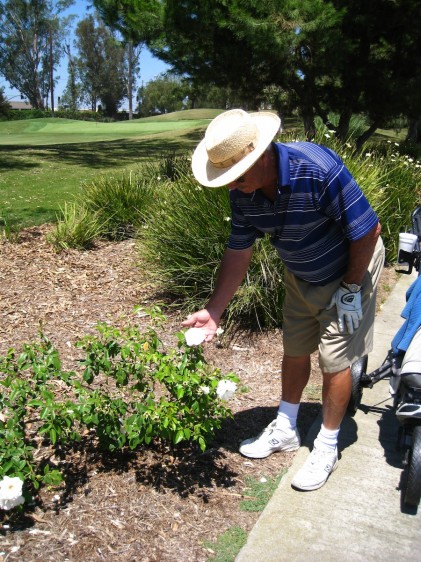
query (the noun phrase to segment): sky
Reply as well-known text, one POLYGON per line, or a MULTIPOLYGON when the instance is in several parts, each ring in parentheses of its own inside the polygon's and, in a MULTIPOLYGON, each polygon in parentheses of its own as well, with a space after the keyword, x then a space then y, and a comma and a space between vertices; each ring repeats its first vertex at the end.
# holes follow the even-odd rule
MULTIPOLYGON (((142 51, 140 57, 140 74, 137 81, 137 87, 154 79, 155 77, 168 69, 168 65, 157 59, 145 48, 142 51)), ((62 95, 67 83, 67 58, 64 54, 60 67, 55 72, 55 77, 58 78, 54 91, 55 107, 58 108, 58 97, 62 95)), ((74 30, 79 20, 84 18, 87 14, 92 13, 92 8, 89 10, 89 0, 77 0, 73 5, 61 15, 65 15, 76 14, 77 18, 72 26, 74 30)), ((20 96, 18 91, 12 88, 4 78, 0 75, 0 87, 4 87, 4 94, 8 100, 13 99, 20 102, 20 96)), ((124 104, 122 108, 127 108, 124 104)))

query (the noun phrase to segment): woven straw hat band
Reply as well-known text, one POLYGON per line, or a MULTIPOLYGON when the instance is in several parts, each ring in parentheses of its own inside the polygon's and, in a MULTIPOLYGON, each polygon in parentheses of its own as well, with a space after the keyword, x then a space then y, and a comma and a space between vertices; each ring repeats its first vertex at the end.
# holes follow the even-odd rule
POLYGON ((224 123, 222 128, 222 123, 217 126, 208 129, 205 139, 208 157, 211 163, 217 168, 227 168, 239 162, 248 154, 254 150, 257 144, 259 132, 255 124, 250 122, 244 122, 244 118, 240 119, 235 119, 233 123, 224 123), (228 126, 233 124, 233 127, 228 126))

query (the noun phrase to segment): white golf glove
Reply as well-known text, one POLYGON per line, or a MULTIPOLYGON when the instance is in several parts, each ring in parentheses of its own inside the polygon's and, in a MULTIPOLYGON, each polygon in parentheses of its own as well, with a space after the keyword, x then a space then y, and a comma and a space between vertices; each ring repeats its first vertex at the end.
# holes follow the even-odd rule
POLYGON ((361 291, 355 293, 342 286, 340 286, 333 296, 329 304, 326 308, 328 310, 336 305, 338 318, 338 328, 341 333, 345 333, 345 324, 349 334, 353 334, 354 332, 359 326, 363 316, 361 301, 361 291))

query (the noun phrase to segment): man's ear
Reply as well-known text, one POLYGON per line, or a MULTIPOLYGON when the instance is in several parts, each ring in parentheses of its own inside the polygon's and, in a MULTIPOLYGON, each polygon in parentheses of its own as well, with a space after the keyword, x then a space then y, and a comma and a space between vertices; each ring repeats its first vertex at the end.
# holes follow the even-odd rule
POLYGON ((265 151, 264 151, 259 160, 264 165, 270 165, 273 161, 274 157, 274 153, 271 145, 269 145, 265 151))

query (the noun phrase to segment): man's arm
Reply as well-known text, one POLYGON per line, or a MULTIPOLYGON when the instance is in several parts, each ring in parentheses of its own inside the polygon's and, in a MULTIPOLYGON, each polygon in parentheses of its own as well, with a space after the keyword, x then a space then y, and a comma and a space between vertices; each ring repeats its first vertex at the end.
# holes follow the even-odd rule
POLYGON ((349 259, 348 266, 343 278, 343 281, 349 284, 354 284, 361 285, 365 274, 372 258, 376 244, 381 232, 381 226, 379 222, 375 227, 364 236, 358 240, 350 242, 349 253, 349 259))
POLYGON ((220 267, 214 291, 205 308, 189 316, 186 320, 182 322, 182 326, 189 327, 205 328, 206 333, 206 341, 210 341, 217 329, 222 314, 243 280, 249 267, 253 251, 253 247, 241 250, 226 249, 222 258, 220 267))
MULTIPOLYGON (((359 240, 350 242, 350 246, 348 267, 343 279, 344 283, 349 285, 354 284, 361 286, 365 274, 372 258, 377 241, 381 231, 380 223, 359 240)), ((327 309, 328 310, 334 306, 337 308, 338 322, 338 328, 341 333, 345 332, 345 326, 347 331, 350 335, 358 328, 363 317, 361 292, 350 291, 351 288, 345 285, 341 285, 333 295, 327 309)))

